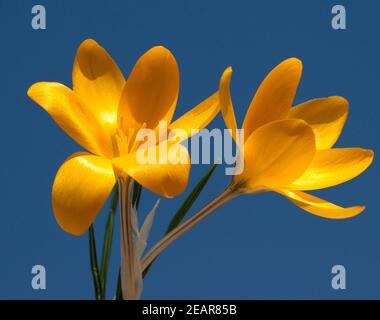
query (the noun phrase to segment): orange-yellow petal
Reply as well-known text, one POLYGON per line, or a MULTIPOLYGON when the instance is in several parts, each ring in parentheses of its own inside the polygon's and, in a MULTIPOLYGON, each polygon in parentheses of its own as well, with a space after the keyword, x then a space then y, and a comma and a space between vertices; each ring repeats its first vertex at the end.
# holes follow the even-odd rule
POLYGON ((314 130, 316 137, 316 146, 317 150, 331 148, 336 142, 340 135, 346 120, 348 113, 348 101, 342 97, 336 96, 332 96, 330 97, 314 99, 298 105, 292 108, 289 114, 289 118, 296 118, 305 120, 314 130))
POLYGON ((60 83, 50 82, 40 82, 32 85, 28 91, 28 96, 48 112, 53 119, 70 137, 87 150, 98 155, 108 157, 112 157, 112 144, 109 135, 97 121, 88 108, 86 108, 82 100, 70 89, 60 83))
POLYGON ((164 142, 159 145, 147 148, 141 147, 135 152, 113 159, 112 163, 117 173, 123 173, 131 177, 144 187, 162 196, 169 198, 177 195, 183 192, 187 185, 190 169, 190 160, 188 152, 186 148, 179 144, 175 144, 167 143, 167 150, 164 142))
POLYGON ((345 208, 334 204, 322 199, 303 192, 298 191, 294 191, 283 189, 277 189, 273 190, 285 196, 296 205, 302 209, 318 216, 331 219, 343 219, 352 217, 362 212, 366 208, 363 206, 356 206, 345 208))
POLYGON ((53 186, 52 195, 52 204, 55 216, 58 223, 66 232, 76 235, 81 235, 88 229, 105 202, 115 183, 115 178, 111 162, 109 160, 86 153, 75 153, 65 161, 57 172, 53 186))
POLYGON ((153 129, 157 127, 160 120, 167 120, 169 125, 174 112, 178 96, 179 88, 179 72, 177 63, 174 57, 169 50, 161 46, 158 46, 151 49, 141 56, 135 65, 124 87, 119 106, 119 121, 126 131, 129 128, 140 129, 145 123, 147 128, 153 129))
POLYGON ((254 131, 247 140, 244 146, 244 170, 242 174, 234 177, 234 182, 245 181, 248 189, 253 189, 260 186, 273 187, 278 187, 287 185, 302 175, 313 159, 315 152, 315 137, 311 128, 303 120, 279 120, 265 125, 254 131))
POLYGON ((309 167, 307 169, 299 178, 286 187, 289 189, 296 190, 312 190, 326 188, 351 180, 365 171, 372 162, 374 154, 372 150, 357 148, 338 148, 336 149, 320 150, 316 152, 315 156, 309 167))
POLYGON ((236 136, 237 124, 231 97, 230 90, 230 84, 232 73, 232 68, 228 67, 224 72, 220 80, 219 89, 219 100, 221 112, 227 128, 231 130, 231 134, 236 141, 236 136))
POLYGON ((243 123, 244 134, 247 139, 252 131, 269 122, 277 120, 284 119, 287 115, 293 102, 302 72, 302 62, 296 58, 289 58, 278 65, 269 73, 261 84, 252 100, 243 123))
POLYGON ((79 47, 74 61, 72 77, 73 85, 73 89, 82 99, 90 110, 98 120, 101 123, 113 134, 116 128, 117 122, 117 117, 118 105, 125 82, 123 75, 116 64, 106 50, 99 45, 98 43, 91 39, 86 39, 79 47))
POLYGON ((176 120, 169 125, 169 130, 182 130, 187 136, 189 138, 194 134, 195 134, 197 129, 202 129, 206 127, 215 117, 219 111, 218 94, 219 93, 215 93, 209 97, 196 106, 176 120))

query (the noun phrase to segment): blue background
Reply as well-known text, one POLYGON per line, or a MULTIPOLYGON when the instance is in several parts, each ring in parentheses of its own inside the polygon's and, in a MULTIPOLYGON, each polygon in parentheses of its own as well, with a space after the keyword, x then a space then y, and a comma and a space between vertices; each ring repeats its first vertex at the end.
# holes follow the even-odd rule
MULTIPOLYGON (((56 81, 71 85, 71 68, 76 49, 85 38, 93 38, 108 50, 127 76, 138 56, 157 43, 168 47, 178 59, 181 75, 181 90, 176 116, 180 115, 217 89, 219 78, 225 67, 233 66, 232 92, 238 120, 240 124, 252 95, 262 79, 271 68, 287 57, 297 56, 305 63, 303 76, 295 102, 331 95, 342 95, 350 101, 349 118, 337 146, 358 146, 371 148, 378 152, 380 47, 378 41, 380 22, 380 4, 374 1, 339 1, 347 9, 347 31, 334 31, 331 26, 331 9, 336 1, 168 1, 20 1, 0 0, 1 127, 0 244, 0 299, 93 299, 93 291, 89 262, 87 236, 75 237, 63 232, 56 223, 51 207, 51 187, 56 171, 67 156, 80 149, 50 118, 47 114, 26 96, 27 87, 37 81, 56 81), (37 31, 31 28, 31 8, 36 3, 45 5, 47 12, 47 30, 37 31), (36 264, 45 265, 47 272, 47 290, 33 290, 31 286, 31 267, 36 264)), ((380 298, 380 244, 379 183, 378 164, 376 160, 371 168, 358 178, 345 184, 315 193, 333 202, 344 205, 366 204, 368 209, 354 219, 331 221, 308 214, 278 195, 241 196, 220 209, 212 216, 179 239, 160 256, 145 281, 143 298, 190 298, 243 299, 380 298), (331 267, 336 264, 345 265, 347 272, 347 289, 335 291, 331 287, 331 267)), ((207 169, 209 165, 194 165, 192 171, 189 187, 186 193, 174 199, 161 201, 150 239, 150 245, 159 239, 172 215, 191 188, 207 169)), ((193 212, 221 190, 230 181, 220 166, 193 208, 193 212)), ((119 252, 118 232, 116 231, 109 278, 108 297, 114 294, 119 252)), ((140 214, 145 214, 158 197, 144 190, 140 214)), ((95 223, 99 248, 106 214, 101 213, 95 223)), ((210 127, 225 127, 219 115, 210 127)))

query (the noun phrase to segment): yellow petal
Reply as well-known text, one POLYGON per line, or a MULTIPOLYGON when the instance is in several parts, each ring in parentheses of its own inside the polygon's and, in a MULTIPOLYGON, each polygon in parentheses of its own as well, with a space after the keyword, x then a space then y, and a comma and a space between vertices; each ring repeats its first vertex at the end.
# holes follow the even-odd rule
POLYGON ((338 148, 336 149, 320 150, 316 152, 315 156, 312 162, 305 172, 299 178, 286 187, 293 190, 312 190, 326 188, 348 181, 359 175, 368 168, 373 159, 373 151, 359 148, 338 148))
POLYGON ((274 187, 287 185, 299 177, 306 169, 312 160, 315 153, 315 137, 311 128, 303 120, 292 120, 281 120, 269 123, 254 131, 247 140, 244 146, 244 170, 242 174, 238 176, 234 176, 234 182, 242 181, 246 181, 248 189, 253 189, 260 186, 274 187))
POLYGON ((53 185, 52 196, 52 204, 56 219, 59 225, 67 232, 76 235, 81 235, 86 231, 93 221, 105 202, 115 183, 115 178, 111 162, 106 159, 85 153, 75 153, 64 162, 58 171, 53 185))
POLYGON ((305 120, 314 130, 316 137, 316 146, 317 150, 331 148, 335 143, 339 137, 345 123, 348 113, 348 101, 342 97, 336 96, 331 96, 331 97, 315 99, 306 102, 298 105, 292 108, 289 114, 289 118, 296 118, 305 120))
POLYGON ((32 85, 28 91, 28 96, 48 112, 53 119, 67 134, 88 151, 101 156, 112 157, 112 144, 108 134, 97 121, 93 116, 89 109, 85 107, 83 101, 70 89, 60 83, 50 82, 40 82, 32 85))
POLYGON ((195 134, 197 129, 202 129, 206 127, 215 117, 219 111, 218 94, 219 93, 215 93, 209 97, 192 109, 173 122, 169 126, 169 130, 183 130, 186 134, 189 139, 193 134, 195 134))
POLYGON ((161 46, 157 46, 146 52, 136 63, 127 81, 123 91, 119 106, 119 120, 121 124, 125 129, 131 128, 140 129, 145 123, 147 128, 153 129, 157 127, 160 120, 167 120, 169 125, 174 112, 178 96, 179 88, 179 70, 175 59, 169 50, 161 46))
POLYGON ((252 100, 243 123, 243 126, 245 137, 248 137, 252 131, 269 122, 277 120, 284 119, 287 115, 293 102, 302 72, 302 62, 295 58, 289 58, 278 65, 269 73, 261 84, 252 100))
POLYGON ((109 54, 98 43, 91 39, 86 39, 79 47, 74 61, 72 78, 73 82, 73 89, 82 99, 93 113, 100 123, 102 123, 112 134, 116 128, 117 122, 117 117, 118 105, 125 82, 125 80, 120 70, 109 54))
POLYGON ((318 216, 326 218, 335 219, 343 219, 352 217, 362 212, 366 208, 363 206, 356 206, 345 208, 338 206, 320 198, 311 195, 303 192, 298 191, 294 191, 283 189, 276 189, 275 191, 285 196, 296 205, 302 209, 318 216))
POLYGON ((148 148, 141 148, 135 152, 113 159, 112 163, 117 173, 121 172, 131 177, 146 188, 156 193, 165 197, 172 197, 182 193, 185 189, 188 181, 190 169, 190 160, 188 152, 186 148, 179 144, 167 144, 167 153, 163 143, 160 145, 148 148), (177 160, 182 156, 182 162, 174 163, 170 160, 177 160), (146 157, 148 161, 140 157, 146 157))
POLYGON ((219 100, 221 112, 227 128, 231 130, 231 134, 236 141, 236 135, 237 125, 233 106, 231 98, 230 89, 230 84, 232 73, 232 68, 228 67, 224 72, 220 80, 219 89, 219 100))

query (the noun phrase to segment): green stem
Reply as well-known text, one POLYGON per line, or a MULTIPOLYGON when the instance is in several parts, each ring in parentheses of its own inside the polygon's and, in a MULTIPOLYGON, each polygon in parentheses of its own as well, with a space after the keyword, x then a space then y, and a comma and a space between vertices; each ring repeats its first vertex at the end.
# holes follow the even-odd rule
POLYGON ((104 299, 101 279, 99 271, 97 258, 95 238, 93 225, 91 225, 89 229, 89 236, 90 258, 91 268, 93 279, 95 292, 95 296, 96 300, 102 300, 104 299))
POLYGON ((118 300, 123 300, 122 290, 121 285, 121 272, 119 267, 118 277, 117 282, 116 295, 115 299, 118 300))
POLYGON ((147 254, 143 257, 142 262, 142 270, 144 271, 166 247, 192 227, 207 217, 214 212, 214 210, 233 198, 238 194, 234 188, 229 187, 218 196, 207 204, 206 206, 179 225, 170 232, 154 245, 147 254))
POLYGON ((108 216, 105 228, 104 234, 103 245, 101 265, 101 272, 100 270, 102 285, 103 293, 103 297, 107 296, 106 295, 106 289, 107 275, 112 245, 114 231, 114 227, 115 213, 117 208, 118 202, 118 186, 116 185, 113 191, 112 196, 111 203, 110 207, 108 211, 108 216))
MULTIPOLYGON (((191 207, 209 180, 211 176, 219 164, 213 164, 202 178, 197 184, 192 191, 187 197, 180 207, 174 215, 169 224, 164 235, 165 236, 173 230, 180 224, 191 207)), ((143 271, 143 277, 144 279, 153 263, 157 257, 150 262, 150 263, 143 271)))

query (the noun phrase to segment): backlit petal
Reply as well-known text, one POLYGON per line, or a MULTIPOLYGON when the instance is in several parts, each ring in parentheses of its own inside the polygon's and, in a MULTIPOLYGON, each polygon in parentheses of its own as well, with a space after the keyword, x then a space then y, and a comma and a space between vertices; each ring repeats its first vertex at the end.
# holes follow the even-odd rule
POLYGON ((190 160, 188 152, 186 148, 179 144, 174 145, 167 143, 167 152, 165 148, 165 142, 157 146, 148 148, 141 147, 135 152, 113 159, 112 162, 116 172, 121 172, 131 177, 146 188, 156 193, 165 197, 172 197, 182 193, 185 189, 188 181, 190 169, 190 160), (182 161, 174 162, 171 160, 177 160, 182 158, 182 161))
POLYGON ((291 184, 286 187, 293 190, 312 190, 326 188, 351 180, 366 170, 373 160, 373 151, 359 148, 338 148, 336 149, 320 150, 316 152, 315 156, 311 164, 303 174, 291 184))
POLYGON ((194 133, 195 134, 197 129, 202 129, 206 127, 215 117, 219 111, 218 94, 219 93, 215 93, 203 101, 195 107, 170 124, 169 129, 170 130, 182 129, 189 139, 194 133))
POLYGON ((271 187, 287 185, 299 177, 304 172, 311 162, 315 153, 315 137, 311 128, 303 120, 279 120, 265 125, 254 131, 247 140, 244 146, 244 170, 242 174, 238 176, 233 176, 235 181, 245 180, 248 188, 253 189, 259 186, 264 186, 271 187))
POLYGON ((345 123, 348 113, 348 101, 342 97, 336 96, 331 96, 331 97, 315 99, 306 102, 298 105, 292 108, 289 114, 289 118, 296 118, 305 120, 314 130, 316 137, 316 144, 317 150, 331 148, 335 143, 339 137, 345 123))
POLYGON ((230 92, 230 84, 232 73, 232 67, 228 67, 224 72, 220 80, 219 89, 219 100, 221 112, 227 128, 231 130, 232 135, 236 141, 236 136, 237 124, 236 120, 230 92))
POLYGON ((112 146, 110 138, 107 132, 99 125, 97 121, 85 106, 82 100, 70 89, 60 83, 50 82, 40 82, 32 85, 28 91, 28 96, 46 110, 57 124, 72 138, 83 147, 87 150, 95 154, 107 157, 112 156, 112 146))
POLYGON ((59 225, 67 232, 76 235, 81 235, 86 231, 93 221, 105 202, 115 183, 115 178, 112 166, 109 160, 85 153, 78 153, 73 155, 64 162, 58 171, 53 185, 52 196, 52 204, 56 219, 59 225))
POLYGON ((119 121, 126 131, 129 128, 140 129, 145 122, 146 128, 155 129, 160 121, 165 119, 169 124, 173 115, 178 97, 179 87, 179 72, 176 60, 169 50, 160 46, 151 49, 141 56, 135 65, 127 81, 123 91, 119 106, 119 121))
POLYGON ((72 78, 73 82, 73 90, 80 96, 87 106, 98 120, 99 122, 103 123, 112 134, 116 128, 118 106, 125 80, 120 70, 109 54, 98 43, 91 39, 86 39, 79 47, 74 61, 72 78))
POLYGON ((277 120, 284 119, 287 115, 293 102, 302 72, 302 62, 295 58, 289 58, 278 65, 269 73, 261 84, 252 100, 243 123, 243 126, 245 137, 248 137, 252 131, 269 122, 277 120))
POLYGON ((299 207, 304 210, 321 217, 332 219, 343 219, 352 217, 362 212, 366 208, 363 206, 356 206, 345 208, 334 204, 322 199, 303 192, 297 191, 292 191, 284 189, 277 189, 275 191, 283 195, 299 207))

